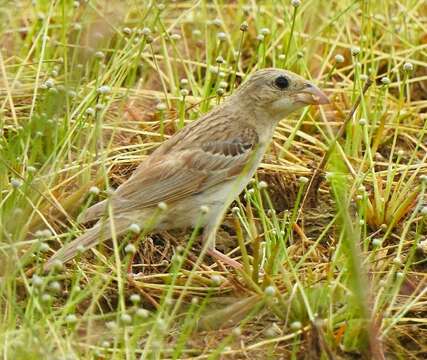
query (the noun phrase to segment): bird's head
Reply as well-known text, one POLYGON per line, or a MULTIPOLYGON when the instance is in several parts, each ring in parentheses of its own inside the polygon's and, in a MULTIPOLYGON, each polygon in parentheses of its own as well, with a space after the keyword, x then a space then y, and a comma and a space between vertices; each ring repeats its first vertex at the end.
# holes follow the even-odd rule
POLYGON ((278 120, 282 119, 287 115, 294 111, 309 105, 317 105, 330 103, 328 97, 316 86, 311 82, 292 72, 280 69, 269 68, 258 71, 251 75, 247 81, 241 85, 236 93, 236 98, 252 107, 256 110, 265 111, 278 120))

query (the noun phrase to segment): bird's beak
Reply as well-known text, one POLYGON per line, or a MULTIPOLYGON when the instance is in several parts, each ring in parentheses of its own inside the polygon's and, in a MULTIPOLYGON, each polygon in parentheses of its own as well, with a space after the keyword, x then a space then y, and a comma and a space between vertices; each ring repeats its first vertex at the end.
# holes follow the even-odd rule
POLYGON ((319 88, 314 85, 310 83, 307 83, 306 87, 298 92, 296 96, 297 100, 305 104, 310 105, 319 105, 328 104, 331 102, 330 101, 324 92, 322 92, 319 88))

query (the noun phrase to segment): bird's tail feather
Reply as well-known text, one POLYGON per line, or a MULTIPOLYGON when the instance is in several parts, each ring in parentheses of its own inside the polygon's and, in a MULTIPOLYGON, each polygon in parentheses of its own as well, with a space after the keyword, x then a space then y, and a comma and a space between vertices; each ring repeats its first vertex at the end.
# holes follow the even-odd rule
MULTIPOLYGON (((49 270, 56 261, 58 260, 64 263, 75 257, 78 252, 82 250, 85 251, 104 241, 112 238, 111 225, 109 221, 105 222, 100 221, 76 239, 59 250, 49 259, 45 266, 45 270, 49 270)), ((114 222, 114 231, 117 237, 118 236, 124 233, 127 229, 129 225, 129 220, 125 219, 119 219, 114 222)))
POLYGON ((104 200, 86 209, 84 212, 78 216, 78 222, 83 224, 84 223, 91 221, 100 219, 103 214, 104 216, 106 209, 106 200, 104 200))

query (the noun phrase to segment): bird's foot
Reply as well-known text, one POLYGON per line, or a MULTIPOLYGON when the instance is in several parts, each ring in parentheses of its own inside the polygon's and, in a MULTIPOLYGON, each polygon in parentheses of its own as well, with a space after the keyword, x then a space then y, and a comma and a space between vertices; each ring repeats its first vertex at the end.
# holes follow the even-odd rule
POLYGON ((214 258, 215 260, 220 261, 229 266, 237 270, 242 270, 243 266, 238 262, 230 257, 222 253, 214 248, 211 248, 207 250, 207 254, 214 258))

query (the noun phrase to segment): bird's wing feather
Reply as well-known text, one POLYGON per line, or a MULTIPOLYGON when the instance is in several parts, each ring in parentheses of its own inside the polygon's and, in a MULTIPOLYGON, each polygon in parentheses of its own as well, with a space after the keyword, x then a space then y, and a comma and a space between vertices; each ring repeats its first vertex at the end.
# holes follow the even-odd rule
POLYGON ((231 139, 206 142, 202 145, 163 154, 141 165, 127 181, 119 187, 115 193, 112 204, 115 211, 124 212, 154 206, 161 202, 170 203, 198 193, 224 181, 230 180, 240 175, 252 157, 257 143, 257 136, 254 130, 245 129, 239 135, 231 139))

